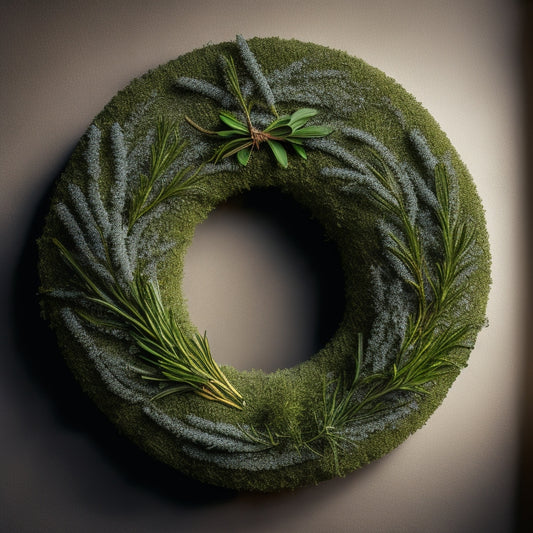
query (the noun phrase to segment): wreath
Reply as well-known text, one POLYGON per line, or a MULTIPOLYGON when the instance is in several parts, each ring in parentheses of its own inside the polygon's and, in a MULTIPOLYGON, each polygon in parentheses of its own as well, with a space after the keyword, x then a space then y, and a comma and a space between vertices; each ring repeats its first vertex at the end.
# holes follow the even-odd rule
POLYGON ((88 394, 129 437, 153 455, 202 481, 239 489, 267 491, 300 486, 345 474, 390 451, 428 419, 464 365, 484 318, 489 281, 489 254, 482 208, 469 175, 444 135, 425 111, 394 82, 356 58, 315 45, 271 39, 245 40, 239 36, 237 42, 205 47, 154 70, 125 88, 97 117, 80 142, 58 184, 40 244, 43 308, 56 332, 65 357, 88 394), (197 225, 219 204, 244 190, 274 186, 308 207, 338 246, 345 274, 346 306, 341 324, 325 347, 303 364, 268 374, 258 370, 241 372, 214 361, 206 334, 200 334, 190 322, 181 289, 184 256, 197 225))

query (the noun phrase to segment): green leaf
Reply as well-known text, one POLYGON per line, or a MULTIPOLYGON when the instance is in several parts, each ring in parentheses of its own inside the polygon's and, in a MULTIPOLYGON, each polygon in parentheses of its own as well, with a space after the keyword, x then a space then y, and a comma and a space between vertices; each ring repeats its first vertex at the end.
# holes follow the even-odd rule
POLYGON ((293 148, 298 155, 305 160, 307 160, 307 155, 302 145, 291 143, 293 148))
POLYGON ((303 140, 292 136, 290 136, 285 139, 285 140, 293 145, 297 144, 298 145, 303 145, 303 140))
POLYGON ((304 125, 311 117, 315 116, 318 112, 317 110, 309 108, 303 108, 296 111, 290 116, 290 120, 289 124, 293 129, 297 129, 304 125))
POLYGON ((284 115, 273 121, 264 131, 266 132, 270 132, 274 129, 281 126, 286 126, 290 124, 291 118, 289 115, 284 115))
POLYGON ((220 137, 225 138, 238 137, 242 137, 245 135, 239 131, 233 130, 234 129, 230 130, 221 130, 216 132, 216 134, 220 137))
POLYGON ((291 127, 287 126, 280 125, 275 128, 272 129, 267 132, 266 130, 264 131, 275 137, 285 137, 289 136, 293 133, 293 129, 291 127))
POLYGON ((288 164, 287 152, 283 146, 279 142, 268 139, 267 142, 279 164, 284 168, 287 168, 288 164))
POLYGON ((252 140, 244 138, 239 138, 228 142, 221 146, 218 150, 215 155, 215 162, 218 162, 220 159, 229 157, 250 146, 252 146, 252 140))
POLYGON ((247 134, 249 133, 248 128, 245 124, 240 121, 230 113, 222 111, 219 115, 220 120, 231 128, 240 132, 247 134))
POLYGON ((250 158, 251 152, 252 151, 251 147, 247 148, 244 148, 237 152, 237 158, 239 162, 242 166, 246 166, 250 158))
POLYGON ((324 137, 332 133, 333 129, 323 126, 310 126, 298 129, 293 135, 294 137, 305 138, 309 138, 324 137))

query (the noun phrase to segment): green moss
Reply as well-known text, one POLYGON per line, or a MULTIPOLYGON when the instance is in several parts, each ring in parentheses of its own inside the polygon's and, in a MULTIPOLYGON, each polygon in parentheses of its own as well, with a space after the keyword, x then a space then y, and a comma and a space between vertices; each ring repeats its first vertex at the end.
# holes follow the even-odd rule
MULTIPOLYGON (((254 153, 249 165, 237 173, 221 172, 209 177, 203 194, 189 196, 179 209, 162 217, 156 230, 170 232, 178 244, 158 276, 164 299, 187 331, 193 331, 181 287, 185 254, 197 226, 221 203, 240 192, 253 188, 276 187, 307 206, 338 245, 345 274, 346 307, 344 320, 328 345, 310 360, 295 367, 268 374, 261 371, 241 372, 231 368, 226 369, 229 379, 247 400, 247 406, 242 413, 192 395, 166 397, 157 404, 170 416, 183 420, 191 413, 208 420, 268 428, 282 433, 289 420, 296 421, 303 432, 312 430, 316 422, 314 414, 322 408, 323 385, 328 374, 342 375, 353 370, 353 356, 357 350, 357 332, 367 334, 373 320, 369 267, 381 258, 381 245, 375 226, 379 215, 364 197, 355 197, 341 192, 342 182, 336 178, 326 178, 320 174, 322 168, 339 164, 335 158, 322 152, 309 150, 309 161, 291 157, 289 171, 278 168, 267 150, 254 153)), ((246 469, 228 469, 194 459, 181 451, 181 442, 169 431, 146 416, 141 405, 124 400, 110 391, 91 362, 80 354, 80 346, 64 326, 60 314, 63 302, 47 297, 43 303, 46 314, 57 333, 60 347, 75 376, 97 405, 137 444, 164 462, 205 482, 245 490, 270 491, 316 483, 340 473, 345 474, 389 452, 422 425, 443 400, 457 374, 446 373, 419 402, 419 407, 385 431, 376 431, 340 457, 338 467, 330 450, 324 447, 321 457, 298 464, 275 469, 250 472, 246 469)), ((405 140, 404 129, 419 129, 428 140, 436 156, 450 154, 460 182, 460 200, 463 212, 472 221, 480 254, 475 271, 464 286, 471 296, 471 306, 462 313, 461 320, 483 323, 490 279, 490 259, 483 211, 472 180, 447 138, 429 114, 401 87, 381 72, 346 54, 315 45, 274 39, 252 39, 249 44, 266 75, 304 58, 310 58, 316 68, 337 69, 347 74, 365 96, 365 105, 350 115, 350 125, 374 134, 402 160, 412 163, 416 159, 405 140), (405 124, 403 128, 388 110, 388 105, 401 110, 405 124)), ((178 88, 175 81, 179 76, 193 77, 220 84, 218 58, 221 53, 236 55, 235 44, 225 43, 199 49, 155 69, 134 81, 114 98, 95 119, 95 124, 105 133, 115 121, 123 125, 137 108, 157 94, 152 106, 141 118, 135 134, 141 139, 159 116, 169 117, 185 127, 184 115, 207 127, 216 126, 219 107, 209 99, 178 88)), ((72 275, 60 260, 51 241, 53 237, 70 240, 52 209, 40 241, 40 271, 43 291, 67 285, 72 275)), ((51 206, 66 199, 68 182, 83 186, 86 179, 85 153, 88 139, 83 137, 59 181, 51 206)), ((112 166, 109 158, 102 157, 103 195, 110 195, 112 166)), ((98 340, 111 359, 117 350, 116 342, 98 340)), ((285 102, 279 109, 281 113, 293 113, 295 106, 285 102)), ((331 138, 342 139, 342 132, 335 131, 331 138)), ((353 150, 362 154, 364 149, 354 143, 353 150)), ((455 356, 467 358, 462 349, 455 356)))

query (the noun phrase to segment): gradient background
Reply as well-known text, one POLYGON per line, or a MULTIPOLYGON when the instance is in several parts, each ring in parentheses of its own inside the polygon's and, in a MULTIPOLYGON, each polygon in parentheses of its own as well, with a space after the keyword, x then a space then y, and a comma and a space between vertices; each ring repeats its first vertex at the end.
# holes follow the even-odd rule
MULTIPOLYGON (((520 464, 520 421, 528 398, 520 387, 526 382, 524 316, 527 299, 525 192, 526 151, 522 67, 531 60, 521 53, 524 18, 532 4, 500 0, 399 0, 347 1, 285 0, 65 1, 2 2, 0 16, 0 226, 1 230, 0 313, 0 532, 186 532, 193 531, 272 532, 513 532, 519 481, 525 479, 528 454, 520 464), (51 185, 91 120, 117 91, 147 70, 206 43, 233 40, 237 32, 247 37, 273 35, 318 43, 359 56, 396 79, 423 104, 440 123, 472 173, 486 210, 493 257, 493 285, 488 308, 490 324, 480 335, 469 363, 442 405, 424 427, 388 456, 349 476, 287 494, 247 495, 201 486, 153 462, 120 437, 77 388, 66 371, 35 305, 36 279, 33 239, 38 235, 51 185)), ((276 351, 276 342, 303 347, 304 357, 313 322, 313 281, 305 277, 305 264, 267 226, 251 215, 217 213, 199 230, 188 256, 185 285, 194 322, 209 331, 216 359, 243 367, 293 364, 290 360, 264 361, 257 346, 276 351), (231 293, 234 307, 221 305, 231 293), (264 303, 259 311, 252 306, 257 300, 264 303), (224 277, 225 284, 216 283, 217 274, 224 277), (270 335, 262 334, 268 320, 270 335)))

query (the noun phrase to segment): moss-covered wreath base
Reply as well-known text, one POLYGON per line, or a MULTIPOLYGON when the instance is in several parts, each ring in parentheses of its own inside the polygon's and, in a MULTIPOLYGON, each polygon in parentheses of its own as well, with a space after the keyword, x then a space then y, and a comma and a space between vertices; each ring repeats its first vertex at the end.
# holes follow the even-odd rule
POLYGON ((143 449, 173 467, 204 482, 240 490, 271 491, 307 485, 348 473, 387 453, 422 426, 443 399, 460 370, 483 323, 489 284, 489 253, 483 211, 470 176, 451 145, 429 114, 400 85, 360 60, 318 45, 275 39, 238 39, 235 43, 213 45, 191 52, 136 79, 106 106, 81 139, 57 185, 39 247, 44 312, 56 332, 62 352, 84 390, 119 428, 143 449), (338 247, 345 275, 345 313, 339 328, 324 348, 300 365, 275 372, 242 371, 214 364, 207 341, 190 322, 181 287, 184 258, 196 228, 220 203, 245 190, 276 187, 309 209, 338 247))

